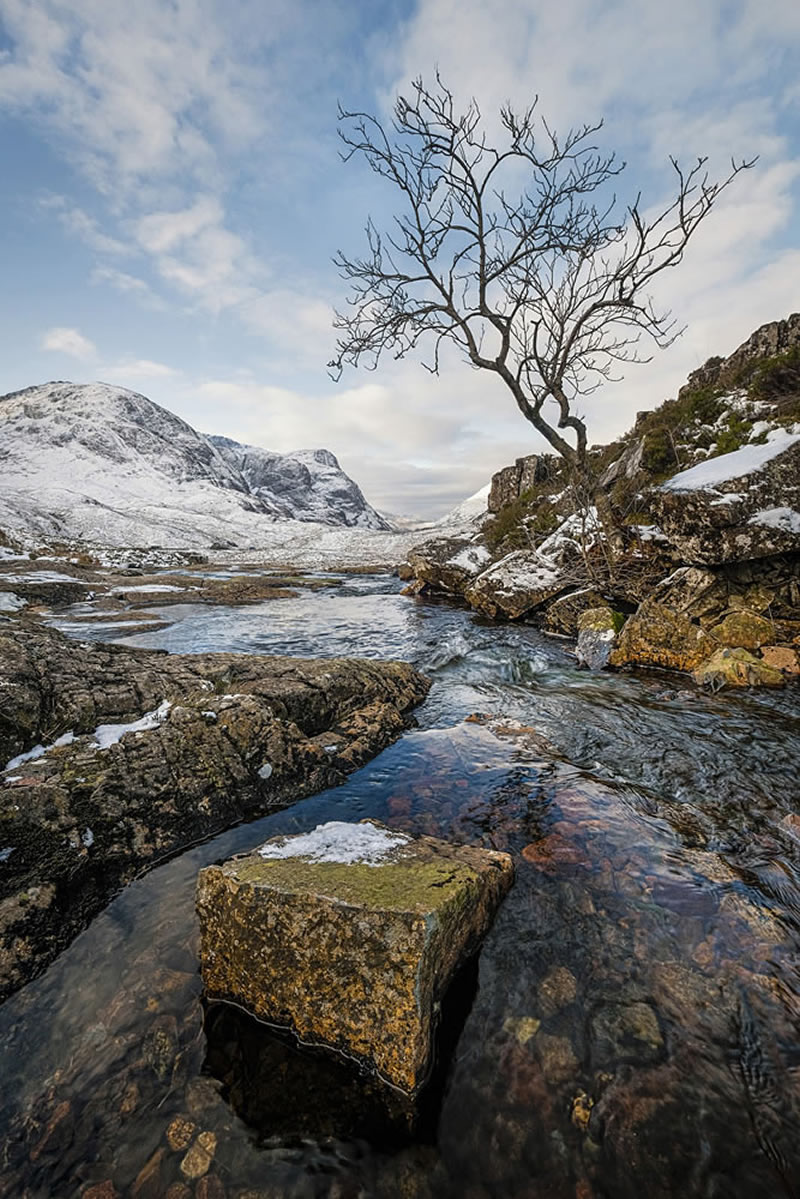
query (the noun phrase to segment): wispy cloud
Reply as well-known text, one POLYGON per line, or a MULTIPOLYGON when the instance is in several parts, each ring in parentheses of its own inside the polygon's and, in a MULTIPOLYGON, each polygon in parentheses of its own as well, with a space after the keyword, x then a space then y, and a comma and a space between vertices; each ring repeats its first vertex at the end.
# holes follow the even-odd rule
POLYGON ((80 360, 88 360, 96 357, 97 351, 92 341, 85 337, 76 328, 62 327, 54 327, 45 332, 41 341, 41 347, 45 350, 65 354, 80 360))

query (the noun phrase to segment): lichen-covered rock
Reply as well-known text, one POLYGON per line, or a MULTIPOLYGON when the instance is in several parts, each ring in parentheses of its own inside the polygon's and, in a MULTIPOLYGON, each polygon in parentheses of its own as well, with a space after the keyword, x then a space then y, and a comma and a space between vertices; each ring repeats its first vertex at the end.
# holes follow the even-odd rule
POLYGON ((764 646, 761 652, 762 659, 766 665, 782 671, 785 675, 794 677, 800 675, 800 655, 795 647, 786 645, 764 646))
POLYGON ((578 635, 576 649, 578 661, 593 670, 601 670, 607 665, 618 634, 624 623, 623 615, 604 605, 600 607, 589 609, 582 613, 578 622, 578 635))
POLYGON ((477 949, 512 881, 513 867, 509 855, 476 848, 458 847, 427 837, 414 840, 371 821, 358 824, 329 823, 301 837, 274 839, 254 853, 199 872, 197 902, 202 934, 201 969, 207 992, 214 999, 233 1000, 263 1020, 292 1029, 302 1041, 328 1046, 371 1064, 387 1080, 411 1095, 425 1082, 431 1060, 435 1007, 460 964, 477 949))
POLYGON ((39 625, 0 625, 0 844, 0 999, 40 972, 122 885, 151 864, 225 828, 337 783, 403 732, 412 707, 425 696, 429 683, 406 663, 334 659, 322 661, 234 654, 175 655, 71 640, 39 625))
POLYGON ((800 434, 774 429, 764 444, 750 444, 732 452, 710 459, 674 476, 653 493, 651 507, 658 524, 686 561, 713 564, 765 557, 800 550, 800 434))
POLYGON ((770 620, 743 607, 730 613, 718 624, 711 629, 711 634, 721 646, 754 650, 774 642, 776 635, 775 624, 770 620))
POLYGON ((640 606, 636 613, 627 620, 619 637, 617 647, 610 653, 609 664, 618 667, 626 665, 656 666, 679 671, 693 671, 712 654, 718 643, 698 624, 694 623, 687 614, 660 603, 655 599, 647 599, 640 606))
POLYGON ((743 687, 754 686, 780 687, 785 685, 785 678, 781 671, 756 658, 745 649, 724 647, 716 650, 709 659, 693 672, 694 680, 702 685, 707 685, 717 689, 727 686, 743 687))
POLYGON ((476 576, 491 562, 491 554, 481 539, 473 535, 469 537, 450 537, 433 539, 415 547, 407 556, 416 581, 416 592, 421 589, 419 584, 424 585, 424 589, 451 595, 463 595, 476 576))
POLYGON ((465 597, 472 607, 491 617, 504 616, 516 619, 540 607, 566 589, 569 580, 552 562, 533 551, 517 550, 507 555, 481 573, 466 590, 465 597))
POLYGON ((553 455, 529 455, 517 459, 514 464, 495 473, 492 477, 487 507, 490 513, 497 514, 504 507, 518 499, 523 493, 540 483, 558 478, 563 471, 563 463, 553 455))
POLYGON ((543 615, 543 626, 547 631, 568 636, 577 636, 579 618, 585 611, 606 606, 606 599, 594 588, 582 588, 561 596, 548 603, 543 615))

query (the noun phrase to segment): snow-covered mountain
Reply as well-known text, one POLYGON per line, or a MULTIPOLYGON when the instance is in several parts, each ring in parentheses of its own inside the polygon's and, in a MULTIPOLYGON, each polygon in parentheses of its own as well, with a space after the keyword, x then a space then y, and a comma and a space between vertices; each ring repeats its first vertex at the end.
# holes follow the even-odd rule
POLYGON ((84 385, 56 381, 0 397, 0 527, 42 539, 81 540, 108 546, 259 547, 275 542, 276 522, 302 521, 385 531, 388 527, 326 449, 281 455, 200 434, 173 414, 138 393, 100 383, 84 385))
POLYGON ((358 485, 342 471, 336 458, 330 451, 324 449, 296 451, 290 454, 281 454, 249 445, 242 445, 226 437, 210 436, 209 440, 229 465, 244 479, 251 494, 257 497, 276 515, 291 519, 388 531, 391 525, 368 505, 358 485))

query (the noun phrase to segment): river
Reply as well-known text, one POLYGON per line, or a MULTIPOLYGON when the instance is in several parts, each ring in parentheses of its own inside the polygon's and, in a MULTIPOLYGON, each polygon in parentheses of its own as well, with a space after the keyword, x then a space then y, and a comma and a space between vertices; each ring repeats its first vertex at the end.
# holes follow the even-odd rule
MULTIPOLYGON (((215 650, 319 656, 397 657, 412 661, 434 681, 415 728, 342 785, 195 847, 128 886, 43 975, 0 1008, 2 1195, 228 1199, 382 1196, 409 1199, 641 1199, 800 1196, 800 812, 798 692, 706 695, 680 676, 592 674, 577 670, 567 643, 523 625, 497 625, 450 603, 401 596, 397 579, 363 575, 344 579, 339 587, 239 608, 166 607, 169 627, 125 639, 125 643, 185 652, 215 650), (460 981, 443 1034, 439 1074, 411 1130, 367 1079, 294 1048, 227 1009, 202 1007, 193 896, 197 869, 281 833, 374 816, 396 828, 506 850, 514 855, 517 878, 484 944, 475 975, 460 981)), ((113 630, 81 626, 81 636, 113 636, 113 630)))

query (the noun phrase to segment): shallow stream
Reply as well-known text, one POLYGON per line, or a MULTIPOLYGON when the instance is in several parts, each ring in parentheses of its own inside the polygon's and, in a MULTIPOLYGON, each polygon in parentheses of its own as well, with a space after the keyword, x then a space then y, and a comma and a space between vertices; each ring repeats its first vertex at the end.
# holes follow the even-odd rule
MULTIPOLYGON (((496 625, 453 605, 403 597, 396 579, 363 575, 326 590, 240 608, 164 607, 170 626, 123 641, 178 652, 217 650, 321 656, 398 657, 413 661, 435 682, 414 729, 342 785, 192 849, 128 887, 40 978, 0 1008, 0 1134, 5 1140, 0 1195, 231 1199, 348 1196, 568 1199, 800 1196, 800 695, 704 694, 676 675, 593 675, 577 670, 567 644, 524 626, 496 625), (193 900, 196 872, 202 865, 254 847, 270 835, 373 815, 396 828, 509 851, 515 857, 517 879, 483 947, 462 1031, 443 1059, 439 1089, 414 1134, 398 1137, 367 1102, 370 1081, 339 1071, 212 1009, 204 1025, 193 900)), ((79 635, 112 637, 112 629, 83 624, 79 635)), ((74 633, 74 611, 61 622, 74 633)))

